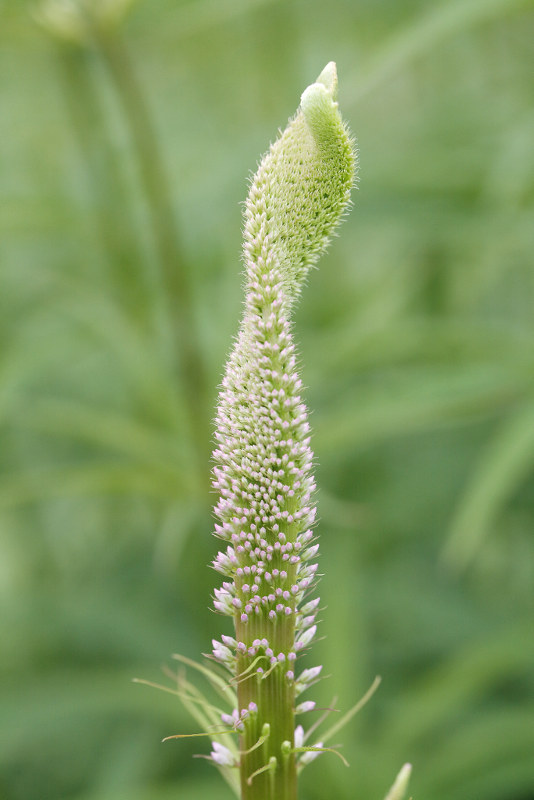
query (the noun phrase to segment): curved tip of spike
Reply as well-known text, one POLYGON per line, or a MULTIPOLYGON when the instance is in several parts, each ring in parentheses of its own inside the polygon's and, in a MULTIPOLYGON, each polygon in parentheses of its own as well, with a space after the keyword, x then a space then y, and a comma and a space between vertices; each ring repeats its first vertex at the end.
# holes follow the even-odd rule
POLYGON ((336 63, 331 60, 324 68, 316 80, 316 83, 322 84, 327 90, 334 100, 336 100, 338 83, 336 63))
POLYGON ((320 74, 315 82, 307 87, 302 94, 301 99, 301 108, 309 124, 319 123, 321 119, 325 122, 337 108, 337 101, 336 103, 338 81, 337 76, 336 64, 333 61, 328 63, 320 74))
POLYGON ((313 135, 317 142, 325 142, 331 140, 333 133, 342 122, 338 111, 338 104, 334 99, 333 95, 323 83, 317 82, 307 87, 301 97, 300 108, 313 135))

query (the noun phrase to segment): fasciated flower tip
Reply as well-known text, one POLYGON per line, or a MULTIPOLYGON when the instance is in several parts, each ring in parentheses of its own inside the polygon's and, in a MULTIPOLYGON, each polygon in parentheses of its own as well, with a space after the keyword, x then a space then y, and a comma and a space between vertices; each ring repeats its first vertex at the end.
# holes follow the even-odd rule
POLYGON ((335 62, 329 62, 318 77, 316 81, 305 89, 301 96, 301 108, 305 115, 324 112, 328 113, 328 109, 337 108, 336 102, 338 81, 337 80, 337 71, 335 62))
MULTIPOLYGON (((334 147, 339 153, 337 146, 346 139, 346 131, 338 110, 337 95, 337 88, 338 84, 336 66, 334 62, 329 62, 321 73, 315 82, 306 88, 302 94, 300 107, 307 123, 316 141, 317 146, 321 149, 334 147)), ((341 149, 347 152, 346 146, 341 149)))
POLYGON ((324 68, 318 77, 315 83, 322 83, 331 95, 334 101, 337 99, 338 82, 336 63, 331 60, 324 68))
POLYGON ((334 101, 332 93, 327 89, 323 83, 317 82, 306 88, 301 97, 301 108, 307 122, 313 133, 320 132, 324 127, 326 122, 331 122, 335 119, 335 115, 337 111, 337 102, 334 101))

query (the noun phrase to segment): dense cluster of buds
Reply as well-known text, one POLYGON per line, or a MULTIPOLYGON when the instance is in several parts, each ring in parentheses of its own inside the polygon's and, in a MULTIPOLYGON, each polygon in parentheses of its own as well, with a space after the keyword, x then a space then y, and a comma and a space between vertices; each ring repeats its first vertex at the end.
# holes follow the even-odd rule
POLYGON ((288 800, 296 796, 296 769, 319 755, 321 744, 305 749, 303 727, 295 724, 295 716, 313 710, 315 703, 299 696, 318 679, 321 667, 298 669, 298 658, 315 637, 319 598, 308 597, 316 582, 318 545, 313 532, 315 518, 313 464, 306 407, 303 402, 291 325, 291 311, 309 267, 317 260, 347 206, 354 179, 354 148, 337 109, 335 65, 330 64, 303 95, 299 112, 264 158, 250 188, 245 217, 246 306, 240 332, 227 365, 217 407, 214 487, 218 493, 215 535, 225 543, 212 565, 225 579, 215 591, 214 610, 233 618, 234 634, 213 642, 213 658, 230 671, 237 686, 238 707, 230 714, 222 714, 222 723, 240 733, 240 759, 215 741, 211 757, 217 765, 240 765, 242 797, 288 800))
MULTIPOLYGON (((214 591, 213 610, 233 620, 233 632, 213 641, 209 658, 217 663, 215 669, 175 653, 174 659, 204 676, 227 708, 226 712, 190 683, 183 668, 176 673, 177 690, 146 681, 141 682, 176 694, 204 732, 169 735, 163 740, 210 736, 213 747, 208 757, 241 800, 297 800, 297 772, 328 750, 348 764, 335 747, 324 746, 363 707, 379 685, 378 677, 361 699, 327 730, 321 728, 331 708, 305 730, 299 717, 315 710, 315 701, 300 696, 320 679, 322 666, 304 666, 299 660, 316 635, 319 598, 313 596, 317 578, 313 460, 306 406, 303 401, 290 316, 309 269, 318 260, 348 206, 356 172, 356 155, 353 141, 340 116, 336 100, 337 78, 335 64, 331 62, 303 93, 299 109, 263 159, 251 184, 245 210, 244 257, 246 272, 246 304, 241 326, 222 381, 216 420, 213 485, 217 493, 215 535, 223 544, 212 565, 223 581, 214 591), (231 673, 223 678, 219 666, 231 673)), ((404 764, 385 800, 404 800, 412 765, 404 764)), ((57 23, 58 0, 47 0, 48 22, 57 23)), ((125 8, 130 0, 113 0, 109 8, 125 8)))

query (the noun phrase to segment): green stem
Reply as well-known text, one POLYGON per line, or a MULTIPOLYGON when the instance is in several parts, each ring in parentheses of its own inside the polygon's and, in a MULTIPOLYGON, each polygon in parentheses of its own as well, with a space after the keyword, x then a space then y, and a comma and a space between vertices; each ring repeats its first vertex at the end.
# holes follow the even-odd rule
MULTIPOLYGON (((248 708, 250 702, 255 702, 258 708, 253 724, 247 724, 241 737, 240 746, 242 753, 249 750, 259 740, 266 722, 270 727, 269 737, 262 746, 242 755, 240 761, 241 789, 241 800, 297 800, 297 775, 295 754, 284 752, 283 742, 294 743, 295 711, 294 682, 286 680, 286 671, 291 668, 289 664, 279 664, 268 675, 268 666, 264 669, 265 678, 255 671, 246 679, 238 682, 238 709, 248 708), (274 757, 273 768, 261 771, 274 757)), ((292 618, 276 621, 269 640, 275 653, 289 651, 294 637, 294 622, 292 618)), ((236 620, 236 638, 241 641, 252 635, 249 622, 245 631, 240 622, 236 620)), ((250 666, 250 657, 240 656, 237 662, 237 676, 250 666)), ((257 635, 261 636, 263 632, 258 631, 257 635)))
POLYGON ((177 357, 181 363, 191 433, 196 444, 200 463, 207 444, 205 434, 205 417, 207 412, 205 407, 206 385, 201 349, 198 345, 199 338, 195 333, 196 323, 193 311, 194 306, 191 287, 187 272, 186 260, 177 235, 170 190, 157 137, 143 93, 127 51, 117 32, 110 32, 97 28, 95 32, 95 41, 114 83, 128 123, 139 166, 142 183, 145 191, 153 236, 162 270, 166 295, 170 298, 175 310, 171 315, 176 345, 177 357))
POLYGON ((92 53, 84 49, 71 47, 62 47, 57 49, 62 88, 73 131, 83 163, 91 198, 91 207, 97 237, 108 262, 105 278, 110 277, 113 291, 120 297, 122 305, 126 305, 129 316, 145 328, 150 327, 149 311, 154 287, 143 273, 138 251, 132 236, 132 221, 128 214, 127 202, 123 192, 116 162, 109 150, 103 147, 102 132, 105 122, 105 115, 91 72, 92 53), (122 208, 121 216, 115 213, 118 206, 122 208))

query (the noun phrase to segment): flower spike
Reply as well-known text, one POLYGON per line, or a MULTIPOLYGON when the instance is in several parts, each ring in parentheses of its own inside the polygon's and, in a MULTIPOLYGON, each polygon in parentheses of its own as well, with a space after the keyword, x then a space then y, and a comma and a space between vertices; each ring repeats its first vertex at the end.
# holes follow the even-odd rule
MULTIPOLYGON (((175 659, 199 672, 230 707, 230 713, 215 706, 178 670, 176 690, 160 687, 177 695, 205 732, 213 741, 208 759, 242 800, 297 800, 297 773, 323 753, 332 753, 349 765, 336 748, 324 744, 364 706, 381 682, 377 677, 363 697, 326 731, 314 736, 334 708, 317 709, 315 700, 295 701, 319 680, 322 666, 301 668, 295 664, 316 636, 319 597, 308 599, 318 580, 318 543, 313 539, 316 513, 308 415, 303 399, 292 326, 292 311, 311 267, 317 262, 350 204, 350 192, 355 183, 357 161, 354 142, 337 109, 337 69, 332 61, 302 94, 298 111, 263 158, 249 188, 244 217, 245 309, 220 389, 216 420, 213 485, 218 495, 214 535, 225 544, 211 564, 223 581, 214 591, 213 610, 232 619, 234 631, 212 640, 211 660, 216 662, 214 670, 177 654, 175 659), (305 730, 294 718, 318 710, 324 712, 305 730), (229 680, 221 677, 221 667, 231 673, 229 680)), ((405 764, 385 800, 403 800, 412 766, 405 764)), ((165 739, 190 737, 181 733, 165 739)))
MULTIPOLYGON (((236 710, 228 720, 240 731, 242 800, 260 797, 292 799, 296 796, 297 759, 294 748, 295 715, 313 710, 316 704, 311 700, 295 705, 295 698, 318 678, 320 666, 305 670, 295 679, 296 654, 310 645, 316 633, 315 614, 319 600, 303 600, 316 583, 318 543, 312 543, 315 517, 313 465, 307 409, 301 397, 302 385, 299 375, 290 314, 310 268, 317 262, 347 208, 355 178, 356 159, 353 142, 339 113, 337 102, 337 72, 332 61, 302 95, 298 112, 264 157, 251 184, 245 208, 244 257, 246 276, 246 303, 240 331, 226 367, 219 398, 216 422, 213 485, 217 492, 215 535, 227 543, 212 565, 226 580, 215 592, 214 609, 233 618, 235 633, 213 643, 213 657, 235 673, 239 709, 247 709, 253 701, 258 711, 243 716, 236 710), (264 725, 270 725, 270 735, 259 749, 255 747, 264 725)), ((301 765, 313 760, 322 747, 299 757, 301 765)))

